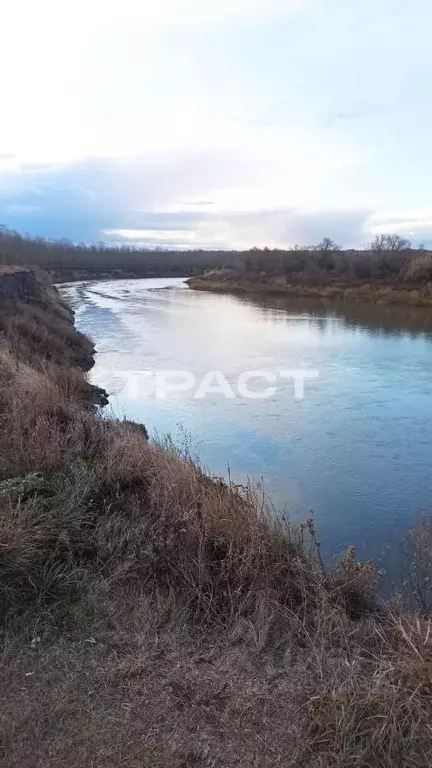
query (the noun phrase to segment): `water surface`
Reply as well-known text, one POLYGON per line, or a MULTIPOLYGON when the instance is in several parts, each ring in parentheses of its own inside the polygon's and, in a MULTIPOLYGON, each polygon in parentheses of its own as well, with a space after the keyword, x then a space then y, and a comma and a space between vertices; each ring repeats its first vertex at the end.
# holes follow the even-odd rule
MULTIPOLYGON (((91 379, 108 390, 115 412, 145 423, 150 432, 171 433, 177 440, 185 432, 193 435, 194 447, 207 467, 214 473, 240 481, 264 478, 264 487, 278 506, 286 504, 293 518, 302 518, 313 510, 325 554, 329 556, 354 543, 362 557, 378 557, 400 532, 408 529, 421 511, 432 508, 432 320, 430 311, 329 304, 255 296, 242 298, 191 291, 180 278, 76 283, 61 287, 76 312, 77 326, 94 339, 98 353, 91 379), (169 393, 163 401, 154 397, 154 384, 143 375, 143 371, 190 370, 199 384, 207 371, 220 370, 235 392, 238 376, 245 370, 309 369, 318 372, 319 378, 305 382, 304 399, 295 399, 292 382, 285 381, 269 399, 229 398, 216 392, 197 399, 195 392, 169 393)), ((263 388, 265 382, 255 382, 255 389, 263 388)))

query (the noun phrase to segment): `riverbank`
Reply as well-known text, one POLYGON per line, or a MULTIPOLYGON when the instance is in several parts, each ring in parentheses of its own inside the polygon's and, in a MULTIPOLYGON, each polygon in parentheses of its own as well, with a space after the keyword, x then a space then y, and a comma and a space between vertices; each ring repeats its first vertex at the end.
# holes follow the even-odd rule
POLYGON ((195 290, 208 291, 219 293, 230 293, 238 295, 255 293, 263 295, 267 294, 277 296, 295 297, 363 303, 371 303, 381 306, 432 307, 432 282, 425 285, 413 284, 386 284, 382 282, 377 284, 367 283, 335 283, 289 282, 282 278, 250 278, 240 279, 233 277, 222 279, 216 273, 187 279, 189 287, 195 290))
MULTIPOLYGON (((12 270, 5 283, 0 280, 0 314, 3 332, 0 351, 0 408, 2 420, 0 478, 0 584, 2 648, 1 752, 4 765, 109 766, 285 766, 427 766, 431 758, 429 721, 431 641, 428 605, 418 615, 399 604, 383 605, 377 596, 376 575, 372 564, 358 564, 351 549, 328 570, 323 569, 312 520, 296 528, 276 519, 251 489, 229 485, 208 476, 190 458, 169 445, 149 443, 142 425, 105 419, 88 399, 86 372, 94 352, 93 344, 75 330, 72 315, 44 276, 12 270)), ((430 531, 427 522, 412 543, 427 541, 430 531)), ((422 586, 420 565, 411 574, 422 586)))

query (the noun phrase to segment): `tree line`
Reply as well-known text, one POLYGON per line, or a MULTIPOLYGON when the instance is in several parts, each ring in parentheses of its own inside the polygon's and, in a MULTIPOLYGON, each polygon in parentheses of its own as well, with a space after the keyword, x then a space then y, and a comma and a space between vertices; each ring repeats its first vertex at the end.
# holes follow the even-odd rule
POLYGON ((293 246, 287 249, 254 248, 242 251, 228 250, 178 250, 139 248, 128 245, 109 245, 102 242, 95 244, 74 243, 68 239, 54 240, 21 234, 4 226, 0 226, 0 263, 42 268, 55 273, 65 273, 82 270, 90 272, 121 270, 144 276, 192 275, 211 270, 230 270, 240 276, 279 276, 302 279, 339 278, 347 280, 400 280, 417 282, 432 281, 432 253, 423 247, 413 248, 409 240, 396 234, 379 234, 364 250, 344 249, 327 237, 315 246, 293 246))

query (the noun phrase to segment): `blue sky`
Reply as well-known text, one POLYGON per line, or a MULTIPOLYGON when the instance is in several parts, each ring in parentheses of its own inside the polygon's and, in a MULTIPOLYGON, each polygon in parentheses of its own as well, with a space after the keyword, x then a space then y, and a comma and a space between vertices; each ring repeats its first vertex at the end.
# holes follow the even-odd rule
POLYGON ((311 244, 328 235, 347 247, 365 244, 378 232, 393 231, 432 245, 432 100, 429 93, 432 76, 432 5, 426 0, 230 0, 121 0, 76 0, 72 2, 17 0, 2 10, 0 158, 0 223, 31 234, 84 240, 187 247, 216 247, 285 246, 296 243, 311 244))

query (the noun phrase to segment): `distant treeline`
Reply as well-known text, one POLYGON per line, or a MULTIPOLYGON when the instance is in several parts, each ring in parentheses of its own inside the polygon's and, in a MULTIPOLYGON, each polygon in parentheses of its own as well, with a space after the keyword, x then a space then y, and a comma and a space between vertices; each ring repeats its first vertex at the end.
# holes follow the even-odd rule
POLYGON ((314 282, 339 280, 349 283, 360 281, 432 282, 432 252, 421 247, 414 250, 408 240, 397 235, 385 234, 377 236, 365 250, 343 249, 327 237, 317 245, 309 247, 296 246, 288 250, 257 250, 238 253, 235 261, 231 266, 237 276, 248 278, 255 276, 284 278, 289 282, 314 282))
POLYGON ((264 277, 283 277, 288 280, 307 282, 341 279, 347 282, 376 280, 414 282, 432 282, 432 252, 421 247, 414 249, 408 240, 397 235, 387 234, 380 235, 364 250, 343 249, 327 237, 315 246, 294 246, 286 250, 280 249, 256 248, 241 251, 173 250, 136 248, 129 245, 108 245, 102 242, 94 245, 77 244, 65 239, 55 241, 40 237, 22 236, 17 232, 0 226, 0 264, 11 264, 25 266, 36 266, 61 276, 77 277, 82 273, 127 273, 145 276, 190 276, 213 270, 224 270, 240 277, 260 275, 264 277))
POLYGON ((0 264, 11 264, 30 267, 35 266, 59 274, 84 271, 105 272, 120 271, 146 276, 186 276, 195 274, 208 269, 222 268, 233 264, 233 255, 225 251, 211 252, 203 250, 174 251, 159 249, 146 249, 125 245, 108 245, 104 243, 89 245, 81 243, 75 244, 69 240, 52 240, 41 237, 22 236, 17 232, 0 225, 0 264))

